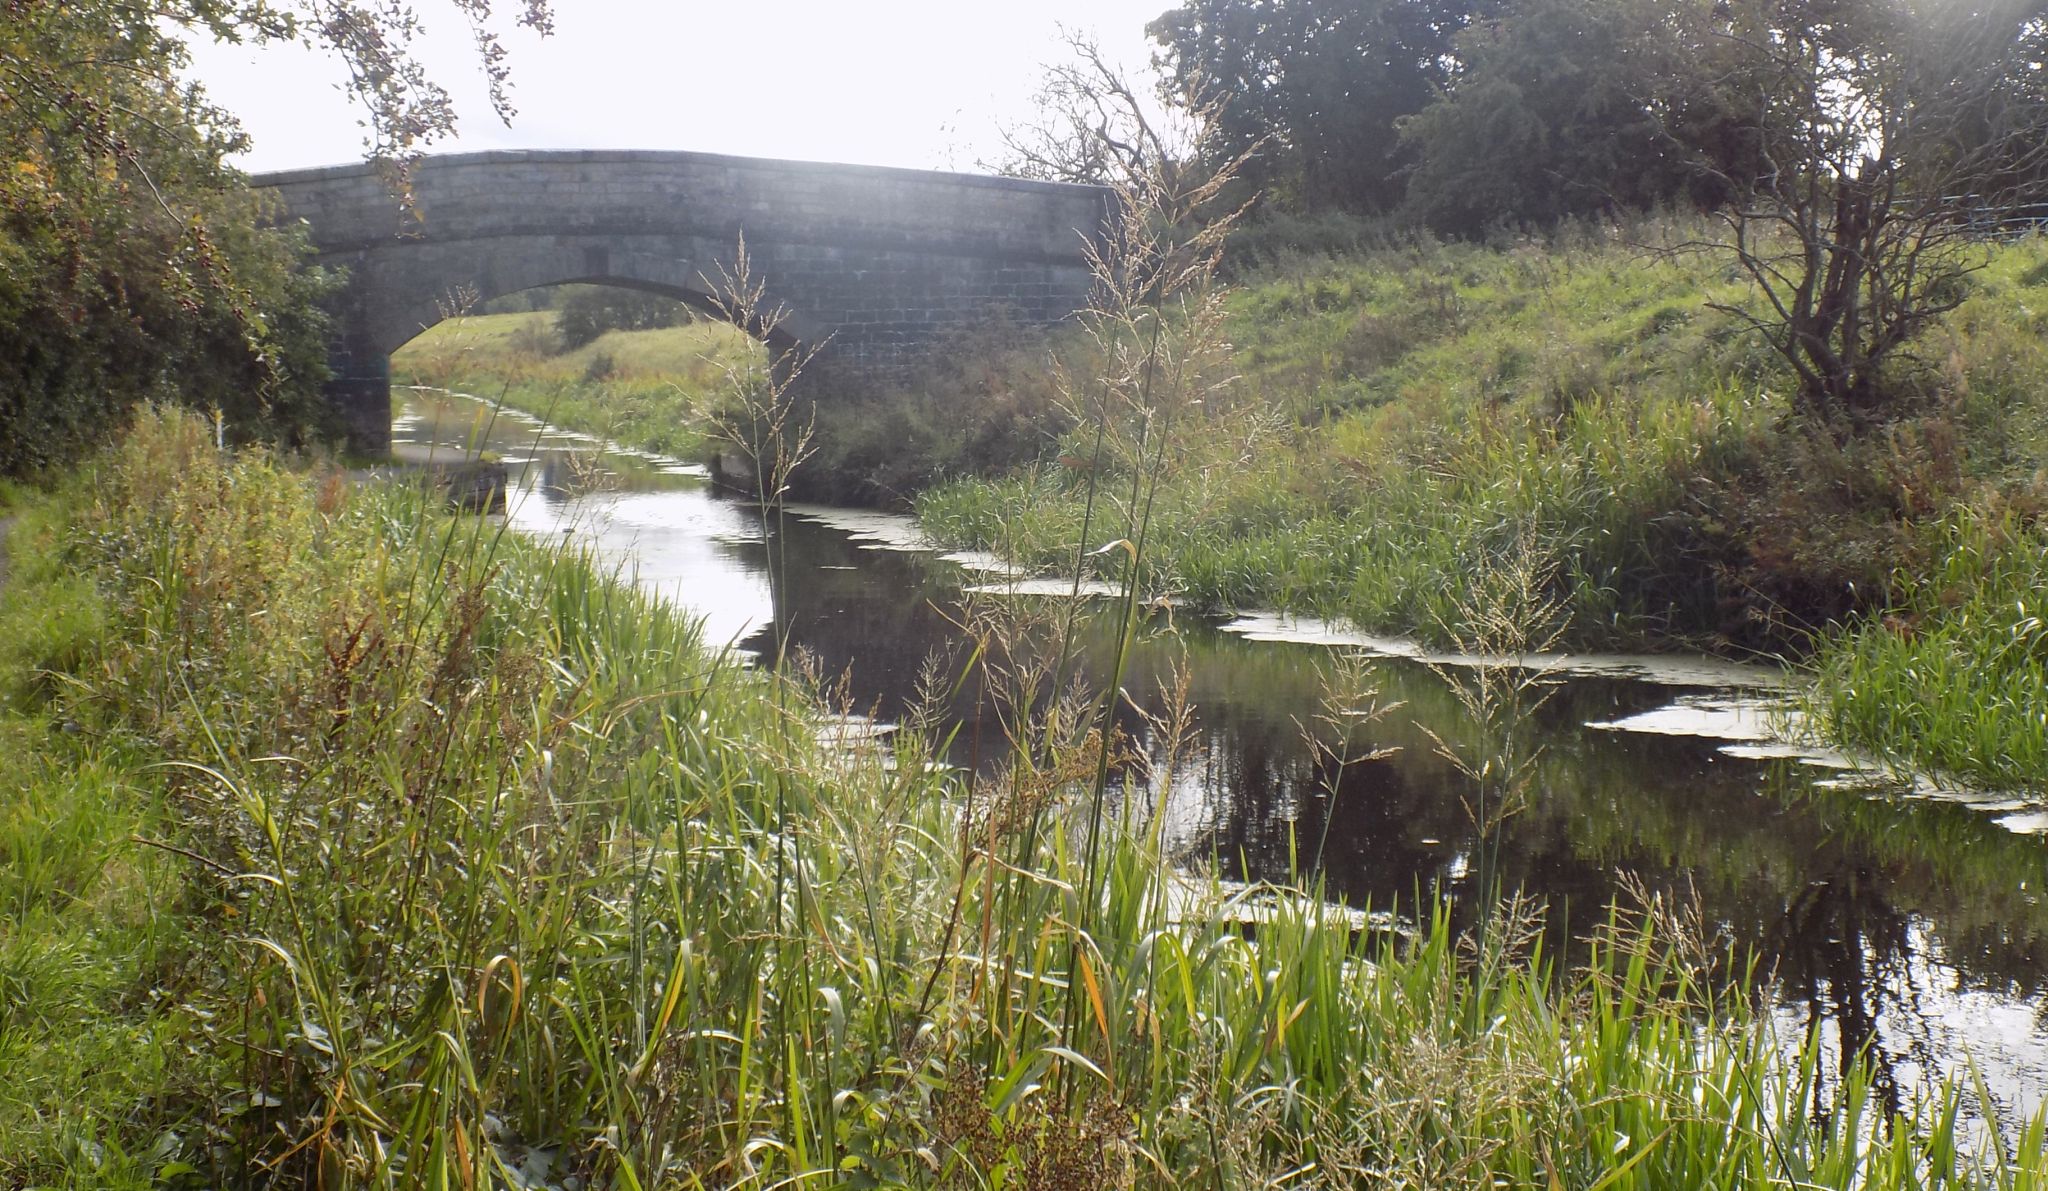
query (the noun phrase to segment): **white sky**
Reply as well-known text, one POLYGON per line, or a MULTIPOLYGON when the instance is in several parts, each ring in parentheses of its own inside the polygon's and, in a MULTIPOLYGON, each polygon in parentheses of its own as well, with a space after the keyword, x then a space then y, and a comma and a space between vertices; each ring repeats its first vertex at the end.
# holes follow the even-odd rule
MULTIPOLYGON (((433 43, 422 52, 436 78, 455 95, 462 118, 459 136, 431 147, 433 153, 512 148, 617 148, 676 149, 852 163, 972 170, 976 159, 1000 156, 997 128, 1027 118, 1042 63, 1064 59, 1058 27, 1093 33, 1109 55, 1137 73, 1150 58, 1142 28, 1175 0, 749 0, 557 0, 556 34, 544 41, 521 29, 507 34, 517 118, 509 129, 492 117, 461 19, 449 4, 420 3, 433 43)), ((293 47, 250 48, 195 44, 193 73, 216 103, 238 115, 254 147, 238 164, 257 172, 350 161, 363 155, 361 112, 338 88, 345 74, 336 62, 293 47)), ((499 0, 508 16, 517 0, 499 0)))

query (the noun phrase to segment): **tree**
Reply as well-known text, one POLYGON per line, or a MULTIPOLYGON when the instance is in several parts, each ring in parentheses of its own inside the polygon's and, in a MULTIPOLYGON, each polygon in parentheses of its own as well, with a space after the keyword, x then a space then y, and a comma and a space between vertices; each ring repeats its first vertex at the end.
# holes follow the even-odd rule
POLYGON ((1165 107, 1144 102, 1130 80, 1102 55, 1099 45, 1088 36, 1068 31, 1064 35, 1070 57, 1047 65, 1034 99, 1035 118, 1026 123, 1005 127, 1001 134, 1004 155, 996 160, 979 162, 981 167, 1003 175, 1072 183, 1109 186, 1160 163, 1186 157, 1195 147, 1185 134, 1185 115, 1192 101, 1163 87, 1165 107))
POLYGON ((1640 0, 1521 0, 1503 14, 1471 25, 1456 39, 1457 69, 1439 98, 1398 125, 1402 141, 1415 160, 1404 209, 1408 217, 1444 233, 1474 235, 1497 223, 1550 225, 1563 218, 1649 208, 1678 198, 1708 203, 1722 195, 1697 185, 1700 177, 1678 129, 1659 121, 1650 108, 1653 92, 1679 101, 1692 82, 1676 74, 1661 31, 1668 5, 1640 0))
POLYGON ((1204 151, 1217 160, 1236 159, 1257 144, 1260 152, 1246 162, 1245 178, 1282 203, 1305 209, 1390 210, 1401 201, 1406 151, 1396 131, 1396 122, 1425 108, 1451 77, 1454 36, 1471 22, 1494 12, 1503 0, 1189 0, 1155 20, 1147 30, 1164 48, 1163 59, 1176 86, 1207 85, 1230 99, 1204 151))
MULTIPOLYGON (((302 255, 291 233, 263 228, 257 201, 224 158, 244 144, 234 121, 182 78, 185 36, 208 35, 231 40, 301 39, 330 47, 349 65, 354 93, 369 111, 369 148, 391 159, 402 190, 404 157, 454 127, 454 112, 409 52, 420 22, 404 7, 328 1, 180 0, 145 7, 120 0, 0 0, 0 472, 16 473, 59 461, 92 442, 138 400, 178 400, 222 413, 231 434, 300 441, 320 431, 323 334, 315 303, 324 280, 298 269, 302 255)), ((474 30, 498 112, 508 114, 502 49, 490 29, 490 0, 451 0, 474 30)), ((546 30, 546 0, 525 0, 519 21, 546 30)))
POLYGON ((62 460, 87 447, 136 401, 180 399, 223 412, 238 434, 292 435, 317 421, 311 396, 321 372, 322 345, 311 304, 319 278, 295 274, 296 255, 286 237, 257 231, 256 202, 220 162, 238 142, 193 88, 175 82, 176 47, 142 16, 90 13, 70 5, 14 3, 0 35, 0 260, 0 472, 19 473, 62 460))
POLYGON ((680 301, 657 294, 610 286, 570 286, 555 313, 554 324, 562 349, 568 351, 587 345, 611 330, 637 331, 684 325, 692 319, 690 309, 680 301))
POLYGON ((2048 114, 2041 83, 2044 10, 2038 0, 1748 0, 1700 0, 1688 10, 1690 45, 1715 59, 1723 109, 1755 114, 1754 143, 1747 173, 1697 156, 1697 165, 1737 196, 1723 211, 1728 235, 1708 249, 1728 253, 1757 284, 1760 306, 1726 308, 1748 322, 1793 369, 1802 406, 1825 417, 1872 415, 1887 403, 1886 367, 1923 327, 1961 302, 1965 277, 1983 264, 1981 215, 2039 199, 2043 164, 2048 161, 2048 114))

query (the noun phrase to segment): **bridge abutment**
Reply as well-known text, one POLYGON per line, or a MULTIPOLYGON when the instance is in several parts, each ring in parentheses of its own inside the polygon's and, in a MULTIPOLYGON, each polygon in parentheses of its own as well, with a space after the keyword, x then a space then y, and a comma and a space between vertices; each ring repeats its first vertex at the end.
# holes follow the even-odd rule
POLYGON ((389 353, 378 348, 364 336, 344 334, 329 342, 328 363, 330 375, 322 390, 334 414, 348 452, 379 457, 390 452, 392 440, 392 406, 389 353))

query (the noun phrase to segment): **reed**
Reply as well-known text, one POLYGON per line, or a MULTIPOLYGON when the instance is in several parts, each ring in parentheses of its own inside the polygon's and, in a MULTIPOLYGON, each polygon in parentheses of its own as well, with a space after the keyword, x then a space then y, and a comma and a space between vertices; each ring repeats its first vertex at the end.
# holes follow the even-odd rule
MULTIPOLYGON (((1783 379, 1707 305, 1742 301, 1741 287, 1708 268, 1644 248, 1690 235, 1680 219, 1489 246, 1387 241, 1342 257, 1269 252, 1229 302, 1228 332, 1243 379, 1236 406, 1264 416, 1205 422, 1172 452, 1156 506, 1151 548, 1164 584, 1197 610, 1277 607, 1451 645, 1482 632, 1465 607, 1489 560, 1528 534, 1555 564, 1546 591, 1563 613, 1559 645, 1576 649, 1700 649, 1814 659, 1819 687, 1808 705, 1815 725, 1841 743, 1953 783, 2037 797, 2048 777, 2039 728, 2048 700, 2035 634, 2043 487, 2042 318, 2048 242, 2036 237, 1996 247, 1955 313, 1930 329, 1892 380, 1899 398, 1886 422, 1851 433, 1790 416, 1783 379)), ((1029 566, 1057 566, 1082 519, 1086 477, 1069 464, 1085 441, 1068 434, 1062 461, 1002 476, 959 479, 926 492, 918 512, 937 538, 1011 553, 1029 566)))
MULTIPOLYGON (((1466 618, 1459 599, 1480 560, 1512 548, 1518 535, 1535 533, 1558 565, 1548 587, 1564 612, 1561 641, 1578 648, 1632 646, 1708 638, 1722 615, 1714 582, 1699 574, 1701 539, 1679 513, 1715 474, 1738 465, 1770 416, 1770 405, 1731 387, 1671 400, 1587 399, 1555 424, 1483 417, 1435 427, 1420 442, 1379 432, 1345 431, 1344 467, 1371 478, 1335 498, 1302 492, 1330 479, 1284 451, 1216 459, 1213 447, 1176 451, 1156 507, 1153 551, 1173 590, 1199 610, 1273 606, 1349 619, 1371 630, 1414 634, 1451 644, 1484 628, 1466 618)), ((919 502, 920 521, 939 538, 1010 551, 1028 564, 1049 566, 1059 559, 1079 520, 1080 495, 1064 467, 1048 467, 1007 479, 959 482, 930 490, 919 502)))

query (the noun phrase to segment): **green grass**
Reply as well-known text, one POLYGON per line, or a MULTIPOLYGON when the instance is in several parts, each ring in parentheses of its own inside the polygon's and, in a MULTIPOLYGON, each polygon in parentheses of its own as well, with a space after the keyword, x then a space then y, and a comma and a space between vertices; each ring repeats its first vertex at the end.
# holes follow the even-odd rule
POLYGON ((1808 697, 1808 709, 1831 737, 1908 767, 1980 789, 2036 792, 2048 773, 2048 539, 2033 522, 2010 515, 1994 521, 1975 510, 1960 510, 1941 526, 1932 568, 1899 577, 1907 595, 1897 614, 1844 629, 1828 637, 1819 658, 1819 680, 1808 697))
POLYGON ((48 504, 17 488, 9 502, 21 514, 9 536, 9 583, 0 593, 0 753, 9 759, 0 787, 0 1073, 0 1180, 15 1185, 147 1187, 173 1155, 157 1148, 171 1136, 167 1120, 150 1106, 188 1093, 217 1057, 179 1024, 174 1004, 184 958, 200 945, 177 906, 184 884, 181 860, 135 841, 165 837, 171 820, 161 777, 145 768, 148 754, 122 735, 91 730, 62 710, 63 675, 91 655, 105 632, 105 610, 92 583, 66 569, 48 504))
POLYGON ((1967 500, 1916 502, 1908 542, 1887 579, 1888 610, 1832 629, 1821 638, 1809 711, 1834 739, 1952 783, 2037 796, 2048 789, 2048 634, 2042 626, 2048 579, 2048 541, 2041 529, 2048 491, 2048 354, 2041 349, 2048 319, 2048 250, 2038 238, 1997 254, 1965 303, 1930 337, 1929 353, 1942 360, 1952 396, 1948 417, 1918 443, 1902 473, 1913 490, 1939 493, 1947 473, 1984 476, 1967 500))
POLYGON ((1485 402, 1531 405, 1554 412, 1593 394, 1682 395, 1702 387, 1758 383, 1775 374, 1766 353, 1703 304, 1742 300, 1744 288, 1709 258, 1663 253, 1654 246, 1702 229, 1646 224, 1630 228, 1584 229, 1506 249, 1422 241, 1349 259, 1305 258, 1267 266, 1239 290, 1232 329, 1251 393, 1304 419, 1398 403, 1421 422, 1456 417, 1485 402))
POLYGON ((628 446, 688 459, 702 454, 713 401, 726 389, 727 368, 737 368, 762 349, 737 328, 712 320, 646 331, 612 331, 573 351, 553 352, 553 311, 459 316, 428 329, 392 356, 393 382, 453 389, 497 400, 570 429, 599 435, 628 446))
MULTIPOLYGON (((1746 290, 1712 257, 1655 253, 1636 241, 1684 238, 1687 227, 1650 225, 1505 248, 1426 244, 1270 266, 1233 295, 1229 327, 1240 380, 1211 398, 1207 418, 1185 428, 1169 457, 1157 582, 1205 608, 1277 606, 1347 616, 1369 629, 1454 637, 1443 592, 1461 585, 1484 552, 1533 532, 1557 557, 1569 642, 1585 648, 1702 645, 1798 651, 1813 628, 1884 603, 1893 571, 1912 560, 1913 527, 1955 504, 1989 500, 2040 465, 2048 364, 2034 311, 2048 310, 2047 247, 2035 240, 1999 249, 1970 301, 1925 342, 1924 368, 1902 370, 1903 416, 1889 429, 1848 444, 1790 421, 1785 380, 1761 344, 1708 302, 1740 302, 1746 290)), ((939 536, 1049 564, 1080 519, 1081 477, 1049 459, 1033 471, 961 480, 925 493, 918 510, 939 536)), ((1088 452, 1072 434, 1058 448, 1068 463, 1088 452)))
POLYGON ((848 757, 813 740, 810 696, 786 680, 708 658, 676 613, 578 559, 501 537, 486 523, 433 517, 405 490, 358 490, 251 455, 220 457, 194 422, 147 419, 122 449, 32 513, 5 611, 36 626, 7 638, 13 785, 0 801, 1 979, 13 982, 0 1038, 0 1162, 24 1185, 139 1185, 186 1162, 211 1184, 502 1185, 512 1165, 609 1186, 1246 1186, 1292 1173, 1335 1183, 1482 1187, 2041 1186, 2041 1123, 2010 1139, 2017 1161, 1961 1145, 1959 1088, 1882 1121, 1862 1074, 1821 1089, 1810 1049, 1791 1059, 1717 956, 1667 916, 1616 917, 1580 967, 1547 958, 1514 913, 1476 946, 1427 921, 1414 942, 1358 934, 1315 901, 1291 901, 1251 932, 1205 897, 1164 897, 1166 871, 1145 831, 1116 829, 1092 873, 1082 845, 1086 798, 1059 770, 985 783, 931 767, 917 737, 848 757), (38 611, 65 591, 93 613, 56 619, 38 611))
MULTIPOLYGON (((1768 405, 1724 388, 1692 402, 1590 399, 1539 433, 1510 422, 1477 420, 1440 427, 1424 459, 1368 445, 1380 458, 1357 465, 1370 479, 1339 496, 1323 490, 1322 461, 1280 456, 1194 474, 1162 495, 1155 534, 1163 557, 1155 582, 1207 610, 1275 606, 1348 618, 1367 627, 1449 640, 1469 627, 1461 622, 1463 600, 1486 558, 1500 556, 1528 537, 1561 568, 1557 582, 1569 593, 1567 639, 1578 646, 1630 646, 1707 638, 1719 613, 1715 590, 1684 557, 1701 546, 1695 527, 1672 515, 1686 503, 1695 469, 1734 465, 1771 413, 1768 405)), ((1048 468, 1005 480, 964 482, 927 493, 918 507, 926 527, 939 536, 1007 551, 1044 566, 1058 562, 1080 521, 1071 479, 1048 468)))
MULTIPOLYGON (((1180 430, 1154 519, 1152 583, 1205 610, 1274 606, 1350 619, 1367 628, 1451 641, 1482 561, 1531 540, 1554 566, 1566 645, 1582 648, 1700 648, 1818 656, 1817 720, 1838 741, 1964 782, 2025 791, 2048 789, 2048 696, 2035 651, 2012 637, 2026 612, 2031 555, 2019 548, 1949 553, 1945 544, 1956 522, 2034 517, 2048 505, 2048 248, 2038 238, 1991 250, 1963 305, 1924 337, 1897 382, 1910 396, 1894 424, 1846 443, 1790 421, 1783 376, 1757 341, 1707 304, 1743 301, 1745 286, 1713 258, 1649 251, 1703 229, 1652 223, 1500 248, 1415 242, 1338 259, 1279 254, 1232 296, 1230 328, 1240 380, 1180 430)), ((931 533, 1050 567, 1064 564, 1082 520, 1084 442, 1052 398, 1025 378, 1047 349, 994 338, 954 354, 975 359, 924 392, 825 422, 821 454, 799 477, 809 496, 916 505, 931 533)), ((755 349, 716 324, 609 336, 577 352, 551 358, 538 351, 550 314, 482 316, 441 324, 399 354, 398 375, 496 395, 565 424, 671 454, 696 454, 726 354, 755 349), (584 380, 604 358, 612 379, 584 380)))

